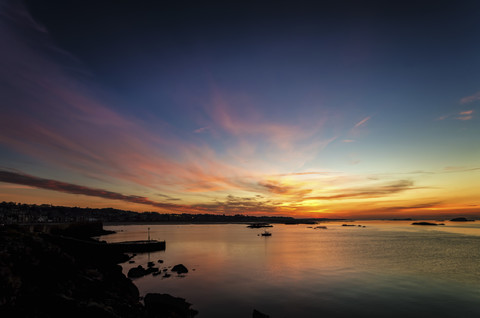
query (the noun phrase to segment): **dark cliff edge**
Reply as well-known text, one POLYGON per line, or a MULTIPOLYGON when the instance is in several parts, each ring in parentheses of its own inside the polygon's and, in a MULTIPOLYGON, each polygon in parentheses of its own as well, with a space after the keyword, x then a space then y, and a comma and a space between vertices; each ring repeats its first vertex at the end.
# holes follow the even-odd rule
POLYGON ((74 238, 52 233, 40 233, 30 232, 20 227, 0 227, 0 287, 0 317, 107 317, 193 317, 196 313, 183 299, 171 297, 175 300, 176 307, 165 304, 146 309, 140 302, 138 289, 122 272, 122 267, 117 264, 128 260, 127 256, 113 249, 100 248, 94 241, 88 238, 74 238))

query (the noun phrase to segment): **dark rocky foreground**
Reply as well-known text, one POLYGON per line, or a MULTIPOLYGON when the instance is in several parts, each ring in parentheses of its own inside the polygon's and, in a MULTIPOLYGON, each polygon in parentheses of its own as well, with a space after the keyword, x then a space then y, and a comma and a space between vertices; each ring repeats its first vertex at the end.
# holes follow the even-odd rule
POLYGON ((1 227, 0 235, 0 317, 144 317, 193 317, 196 313, 185 300, 167 295, 153 294, 147 298, 154 301, 145 302, 145 307, 140 303, 138 290, 131 280, 124 276, 119 263, 128 260, 127 256, 112 249, 94 248, 89 238, 69 238, 62 235, 39 233, 32 233, 18 227, 1 227))

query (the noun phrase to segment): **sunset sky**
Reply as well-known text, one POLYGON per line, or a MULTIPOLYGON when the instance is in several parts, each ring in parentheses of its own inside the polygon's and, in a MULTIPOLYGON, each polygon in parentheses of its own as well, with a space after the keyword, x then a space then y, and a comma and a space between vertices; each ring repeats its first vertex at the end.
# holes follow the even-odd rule
POLYGON ((38 0, 24 1, 0 0, 0 201, 88 207, 111 207, 139 211, 328 217, 388 218, 447 215, 480 215, 480 1, 233 1, 211 2, 198 1, 38 0))

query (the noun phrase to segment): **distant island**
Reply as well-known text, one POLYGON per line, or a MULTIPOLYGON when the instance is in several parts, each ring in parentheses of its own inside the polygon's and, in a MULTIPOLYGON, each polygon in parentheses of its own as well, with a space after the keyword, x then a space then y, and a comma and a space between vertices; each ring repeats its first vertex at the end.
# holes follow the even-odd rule
POLYGON ((412 225, 418 225, 427 226, 431 226, 444 225, 444 223, 438 223, 440 224, 429 222, 413 222, 412 225))
POLYGON ((466 217, 456 217, 458 218, 454 218, 449 221, 456 222, 474 222, 474 220, 465 218, 466 217))

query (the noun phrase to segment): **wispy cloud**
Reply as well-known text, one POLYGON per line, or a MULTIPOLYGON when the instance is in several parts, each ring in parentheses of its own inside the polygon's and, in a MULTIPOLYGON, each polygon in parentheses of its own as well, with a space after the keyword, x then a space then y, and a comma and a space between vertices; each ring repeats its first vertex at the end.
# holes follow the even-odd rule
POLYGON ((460 101, 461 104, 466 104, 474 102, 480 100, 480 92, 478 92, 474 94, 469 96, 463 97, 460 101))
POLYGON ((456 119, 463 120, 471 120, 473 117, 474 110, 465 110, 467 111, 462 111, 457 114, 460 116, 456 117, 456 119))
POLYGON ((216 200, 211 203, 193 205, 192 208, 196 208, 214 213, 237 214, 254 214, 258 213, 263 214, 273 214, 280 213, 281 209, 278 204, 261 196, 243 197, 228 195, 225 200, 216 200))
POLYGON ((474 110, 466 110, 454 114, 444 115, 437 118, 436 120, 444 120, 449 119, 462 120, 466 121, 467 120, 471 120, 473 117, 474 110))
POLYGON ((364 125, 372 118, 369 116, 356 123, 353 128, 356 129, 354 128, 359 128, 359 127, 364 125))
POLYGON ((216 87, 212 89, 212 99, 206 106, 206 110, 209 115, 212 122, 211 129, 219 129, 239 139, 253 138, 258 141, 266 141, 281 150, 288 150, 294 147, 298 147, 298 143, 313 137, 320 132, 327 118, 323 117, 301 123, 283 122, 273 121, 256 110, 248 101, 239 101, 235 98, 229 98, 228 94, 216 87))
POLYGON ((201 133, 208 131, 210 128, 209 126, 206 126, 199 128, 195 130, 194 129, 194 133, 198 134, 201 133))
POLYGON ((302 189, 295 185, 285 185, 278 181, 270 180, 268 181, 264 181, 259 183, 259 185, 265 188, 270 192, 276 194, 295 196, 300 196, 302 197, 312 192, 312 189, 302 189))
MULTIPOLYGON (((65 52, 55 47, 48 34, 34 24, 27 13, 1 20, 0 39, 4 48, 0 52, 0 81, 10 88, 2 91, 0 145, 28 156, 45 164, 69 171, 70 175, 75 174, 116 183, 133 183, 158 190, 162 188, 190 191, 208 191, 239 187, 238 175, 247 174, 246 170, 220 158, 216 152, 207 144, 179 137, 167 123, 156 119, 155 130, 147 129, 147 124, 138 118, 119 112, 116 97, 108 96, 100 90, 84 70, 83 66, 65 52), (52 54, 60 55, 63 65, 52 58, 52 54), (32 41, 41 42, 36 45, 26 45, 32 41)), ((207 125, 195 131, 199 133, 209 130, 207 125)))
POLYGON ((439 172, 442 173, 459 173, 464 172, 475 171, 480 170, 480 167, 472 167, 454 166, 448 166, 443 169, 445 171, 439 172))
POLYGON ((440 120, 444 120, 448 118, 449 118, 450 115, 444 115, 439 117, 438 117, 434 120, 442 121, 440 120))
POLYGON ((381 185, 369 187, 348 189, 342 189, 334 191, 338 193, 336 194, 321 196, 307 197, 304 199, 313 200, 336 200, 340 199, 363 198, 372 198, 384 196, 387 196, 401 192, 414 189, 421 189, 418 187, 414 187, 413 181, 407 180, 401 180, 385 185, 381 185))

